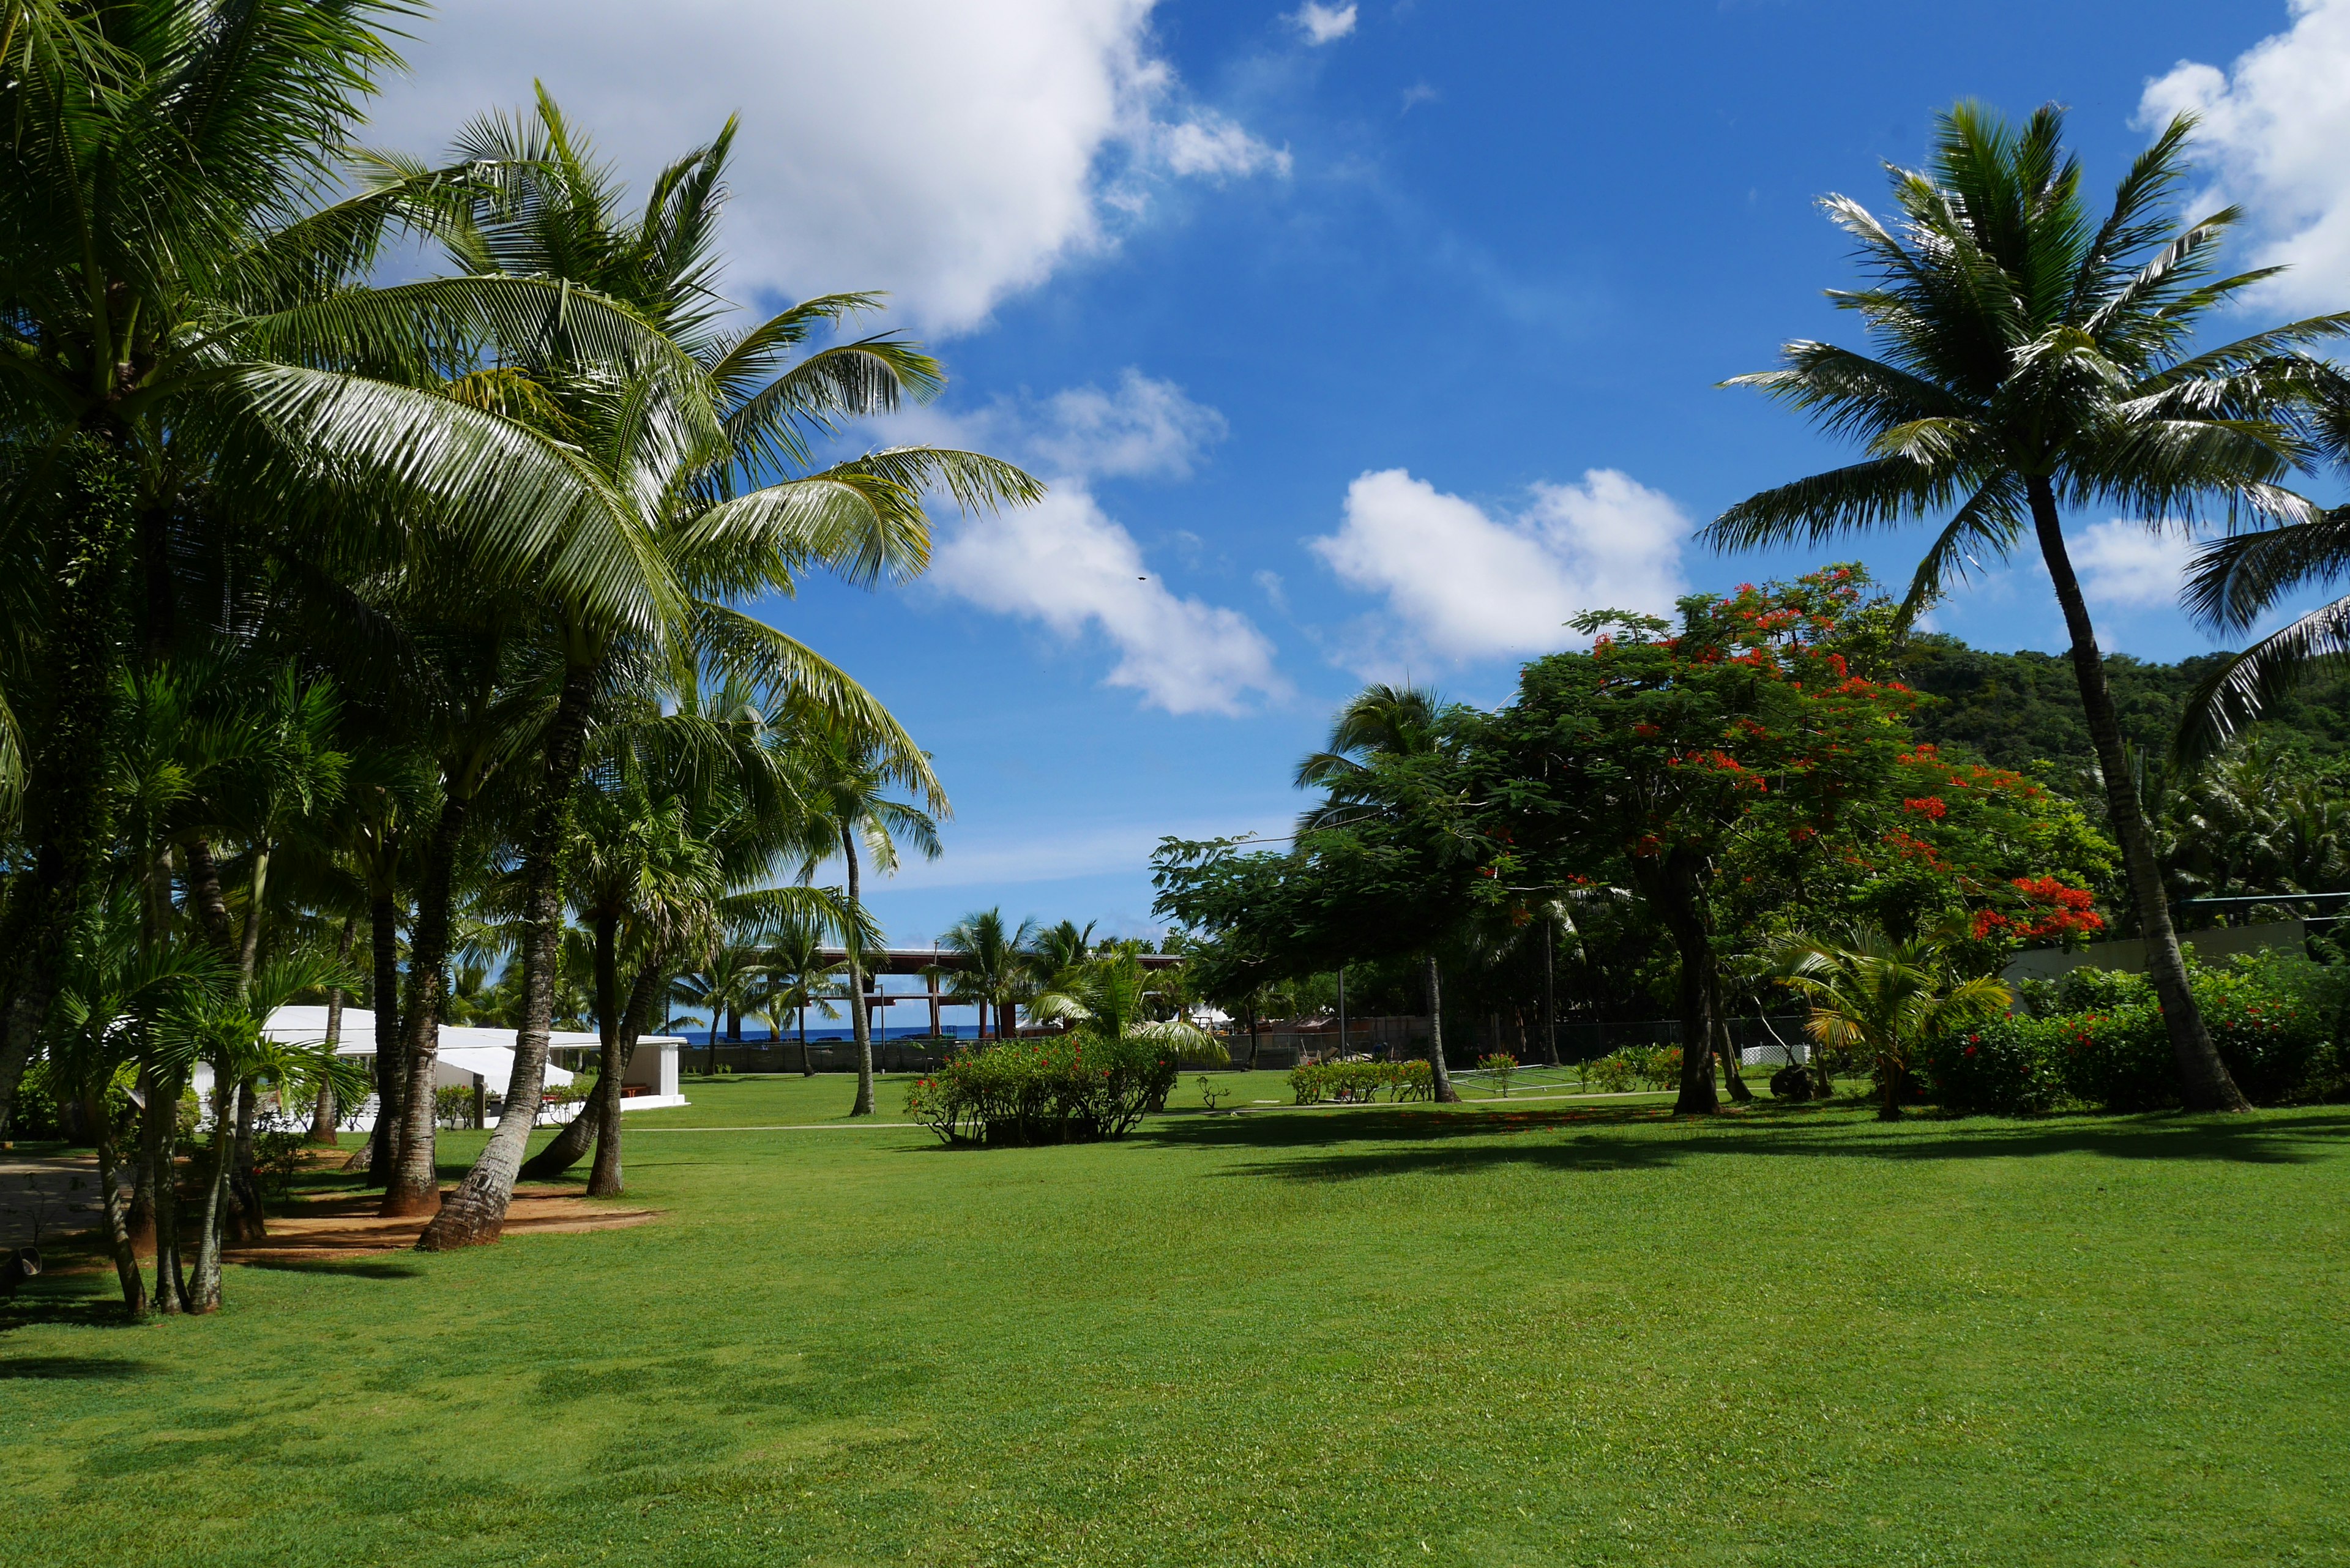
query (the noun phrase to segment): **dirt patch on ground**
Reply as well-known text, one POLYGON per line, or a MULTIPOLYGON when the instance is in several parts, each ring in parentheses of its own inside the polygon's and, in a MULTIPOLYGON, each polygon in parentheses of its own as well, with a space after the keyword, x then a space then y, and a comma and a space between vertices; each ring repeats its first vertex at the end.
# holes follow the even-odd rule
MULTIPOLYGON (((411 1249, 428 1222, 428 1216, 386 1219, 375 1212, 380 1199, 370 1194, 299 1203, 270 1215, 266 1239, 225 1249, 224 1257, 231 1262, 340 1257, 411 1249)), ((655 1210, 619 1209, 587 1199, 579 1188, 525 1189, 515 1191, 503 1228, 505 1236, 600 1231, 644 1224, 660 1217, 655 1210)))

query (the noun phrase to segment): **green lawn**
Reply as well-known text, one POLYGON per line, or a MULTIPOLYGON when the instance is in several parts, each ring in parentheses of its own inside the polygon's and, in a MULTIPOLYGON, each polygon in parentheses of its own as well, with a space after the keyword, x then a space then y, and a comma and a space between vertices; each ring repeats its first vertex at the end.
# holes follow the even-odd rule
MULTIPOLYGON (((103 1321, 103 1277, 38 1281, 0 1315, 0 1479, 11 1561, 35 1564, 1035 1563, 2251 1564, 2350 1563, 2350 1114, 2332 1107, 2218 1122, 2178 1117, 1872 1124, 1855 1109, 1762 1111, 1707 1127, 1670 1124, 1655 1100, 1167 1116, 1118 1146, 945 1152, 917 1129, 839 1129, 851 1085, 830 1078, 690 1081, 692 1108, 630 1116, 629 1201, 667 1211, 654 1226, 324 1267, 233 1270, 221 1318, 131 1329, 103 1321)), ((1240 1103, 1279 1097, 1277 1075, 1232 1079, 1240 1103)))

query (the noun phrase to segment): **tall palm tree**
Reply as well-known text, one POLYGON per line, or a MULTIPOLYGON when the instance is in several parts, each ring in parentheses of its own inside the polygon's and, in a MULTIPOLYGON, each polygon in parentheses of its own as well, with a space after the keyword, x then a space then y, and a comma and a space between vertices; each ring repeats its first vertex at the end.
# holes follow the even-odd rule
POLYGON ((1093 933, 1097 923, 1089 922, 1080 929, 1073 920, 1064 919, 1051 927, 1040 929, 1025 945, 1035 983, 1041 992, 1066 992, 1065 981, 1094 955, 1093 933))
MULTIPOLYGON (((480 569, 546 567, 546 533, 577 512, 582 486, 525 461, 503 423, 404 384, 452 342, 559 341, 635 365, 661 344, 634 316, 539 280, 462 278, 388 288, 364 286, 387 232, 433 224, 452 188, 490 171, 417 170, 324 207, 366 93, 398 60, 377 26, 404 9, 378 0, 259 0, 225 10, 201 0, 25 0, 7 8, 0 91, 1 426, 16 460, 0 520, 0 573, 13 635, 0 640, 0 680, 21 787, 15 794, 39 870, 0 930, 12 971, 0 1055, 0 1115, 37 1033, 107 836, 106 762, 119 668, 136 631, 151 650, 172 641, 175 531, 195 515, 232 516, 276 536, 296 558, 324 565, 367 541, 451 530, 480 569)), ((550 564, 561 576, 592 582, 596 552, 576 550, 550 564)))
MULTIPOLYGON (((1357 694, 1336 716, 1326 749, 1302 760, 1293 779, 1296 788, 1323 790, 1324 802, 1301 815, 1299 832, 1339 826, 1382 810, 1371 785, 1374 759, 1430 756, 1446 747, 1462 711, 1429 689, 1375 683, 1357 694)), ((1442 1035, 1442 974, 1436 950, 1431 946, 1421 954, 1430 1023, 1430 1052, 1434 1099, 1444 1103, 1459 1099, 1450 1079, 1442 1035)))
POLYGON ((2245 1109, 2190 995, 2149 826, 2134 787, 2095 632, 2063 534, 2064 509, 2096 505, 2186 525, 2212 514, 2304 519, 2309 507, 2280 486, 2311 452, 2290 415, 2320 372, 2296 350, 2350 327, 2341 316, 2307 320, 2210 348, 2196 346, 2202 321, 2267 272, 2215 277, 2212 265, 2233 209, 2180 228, 2167 214, 2188 172, 2189 119, 2172 120, 2132 165, 2102 218, 2084 200, 2079 165, 2063 148, 2061 112, 2043 108, 2019 130, 1975 104, 1942 115, 1928 170, 1892 171, 1896 228, 1840 195, 1823 203, 1875 275, 1868 287, 1831 296, 1860 316, 1882 357, 1805 340, 1787 345, 1780 369, 1734 379, 1808 413, 1827 430, 1867 442, 1863 461, 1755 494, 1723 512, 1704 533, 1715 546, 1735 550, 1941 518, 1941 530, 1916 574, 1907 607, 1914 613, 1971 565, 2008 556, 2030 534, 2054 587, 2071 642, 2073 664, 2187 1105, 2210 1111, 2245 1109))
POLYGON ((740 1014, 755 1008, 766 970, 761 951, 750 943, 721 941, 703 956, 699 965, 672 982, 671 1000, 708 1016, 707 1071, 716 1073, 715 1052, 720 1036, 738 1037, 740 1014))
POLYGON ((1037 968, 1034 948, 1040 930, 1034 918, 1023 919, 1015 928, 1007 923, 999 908, 967 913, 938 939, 941 949, 958 954, 962 961, 951 971, 950 995, 954 1002, 978 1006, 982 1037, 985 1037, 992 1014, 999 1039, 1016 1039, 1018 1005, 1036 992, 1037 968))
MULTIPOLYGON (((752 595, 792 591, 798 570, 818 565, 858 585, 913 576, 928 564, 927 490, 944 490, 967 507, 1035 501, 1042 488, 1016 468, 978 454, 929 447, 895 448, 818 468, 812 442, 848 421, 933 395, 944 382, 934 359, 895 337, 870 337, 794 357, 815 332, 874 302, 870 296, 831 296, 800 305, 744 331, 730 328, 715 284, 715 234, 734 126, 660 171, 639 216, 625 212, 619 186, 542 89, 534 119, 489 116, 463 133, 460 161, 517 169, 516 188, 482 195, 450 245, 465 273, 567 280, 622 301, 679 348, 700 379, 678 392, 602 361, 555 356, 509 361, 476 379, 476 395, 566 441, 625 521, 660 614, 622 618, 577 593, 548 595, 542 607, 562 672, 540 748, 545 774, 520 848, 525 888, 524 1012, 507 1103, 535 1109, 544 1079, 549 970, 561 920, 556 857, 598 695, 704 664, 803 693, 866 732, 907 772, 927 778, 928 764, 879 703, 814 651, 735 607, 752 595)), ((504 1123, 419 1243, 434 1249, 495 1241, 527 1132, 504 1123)))
POLYGON ((1872 1058, 1881 1096, 1878 1119, 1894 1120, 1901 1116, 1899 1098, 1914 1050, 1926 1041, 2005 1011, 2012 998, 2004 982, 1991 977, 1959 979, 1950 972, 1943 936, 1934 933, 1898 941, 1875 927, 1862 926, 1842 939, 1828 940, 1798 935, 1780 939, 1767 950, 1764 974, 1795 990, 1812 1003, 1808 1031, 1817 1043, 1832 1048, 1859 1052, 1872 1058))
POLYGON ((936 817, 947 812, 947 801, 925 766, 919 773, 884 747, 878 737, 838 722, 818 720, 809 724, 802 764, 811 817, 803 880, 837 853, 845 867, 846 907, 852 927, 845 940, 845 978, 859 1078, 852 1116, 875 1114, 869 1014, 865 1001, 864 938, 859 929, 868 919, 861 899, 861 846, 880 875, 893 875, 900 861, 901 844, 929 860, 941 855, 936 817), (891 790, 910 786, 921 796, 921 804, 891 797, 891 790))

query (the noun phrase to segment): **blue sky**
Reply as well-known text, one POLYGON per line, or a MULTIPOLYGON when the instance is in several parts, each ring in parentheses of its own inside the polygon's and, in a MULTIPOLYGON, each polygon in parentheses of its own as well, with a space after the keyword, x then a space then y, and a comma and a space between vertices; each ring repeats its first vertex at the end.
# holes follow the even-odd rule
MULTIPOLYGON (((1808 567, 1813 556, 1717 558, 1688 536, 1725 504, 1840 457, 1789 415, 1713 382, 1768 364, 1786 337, 1855 336, 1819 292, 1851 280, 1844 245, 1813 204, 1829 191, 1882 204, 1884 161, 1918 161, 1936 110, 1969 95, 2017 113, 2060 100, 2095 186, 2107 186, 2168 109, 2202 110, 2210 195, 2252 211, 2241 251, 2296 265, 2242 324, 2350 303, 2350 0, 1929 5, 1748 0, 1639 6, 1376 0, 1292 6, 1181 0, 468 0, 418 24, 411 75, 383 99, 376 137, 428 151, 466 114, 522 99, 537 76, 630 174, 697 143, 739 109, 730 287, 753 307, 837 288, 890 289, 890 317, 943 355, 954 382, 939 404, 859 440, 951 441, 1014 456, 1053 482, 1045 507, 994 520, 941 514, 938 567, 921 585, 868 595, 820 582, 768 613, 867 681, 933 752, 956 805, 944 858, 872 888, 893 941, 921 942, 974 906, 1151 930, 1147 858, 1158 835, 1281 830, 1299 804, 1286 775, 1365 679, 1408 676, 1482 703, 1504 700, 1523 658, 1573 641, 1559 623, 1586 607, 1664 607, 1675 594, 1808 567)), ((2111 647, 2165 660, 2211 646, 2169 606, 2185 544, 2099 514, 2072 522, 2111 647)), ((2060 647, 2044 578, 1999 573, 1938 612, 1941 627, 1991 649, 2060 647)), ((1914 535, 1855 551, 1887 578, 1906 582, 1914 535)))

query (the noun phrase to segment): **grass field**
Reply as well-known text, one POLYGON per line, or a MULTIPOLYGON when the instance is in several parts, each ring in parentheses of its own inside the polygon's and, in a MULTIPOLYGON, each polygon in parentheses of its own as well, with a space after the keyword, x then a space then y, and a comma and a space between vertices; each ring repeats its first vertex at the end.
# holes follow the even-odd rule
MULTIPOLYGON (((1700 1127, 1668 1121, 1658 1100, 1156 1117, 1122 1145, 946 1152, 916 1128, 838 1128, 851 1085, 828 1077, 689 1082, 693 1107, 630 1116, 629 1202, 666 1212, 638 1230, 528 1238, 474 1252, 232 1272, 223 1316, 134 1328, 105 1321, 105 1276, 40 1280, 0 1314, 0 1477, 10 1561, 41 1564, 1427 1563, 1468 1564, 2218 1564, 2350 1563, 2350 1115, 2333 1107, 2219 1121, 2180 1117, 1873 1124, 1855 1108, 1762 1110, 1700 1127)), ((1269 1074, 1232 1082, 1238 1103, 1281 1097, 1269 1074)), ((452 1176, 474 1140, 446 1138, 452 1176)))

